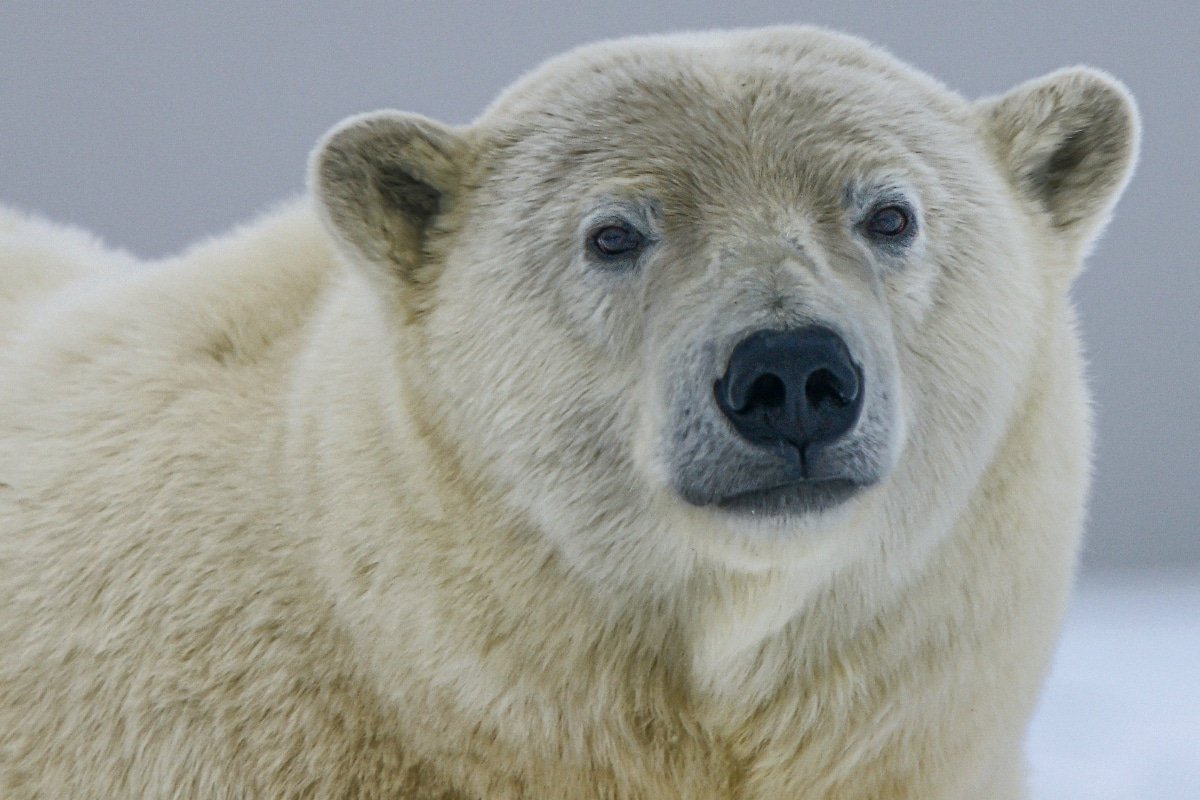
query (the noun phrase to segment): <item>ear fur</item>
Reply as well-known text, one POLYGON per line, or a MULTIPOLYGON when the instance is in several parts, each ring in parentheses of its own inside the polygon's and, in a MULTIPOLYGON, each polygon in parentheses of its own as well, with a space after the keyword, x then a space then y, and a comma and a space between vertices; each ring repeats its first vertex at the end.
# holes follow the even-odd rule
POLYGON ((1126 88, 1112 77, 1095 69, 1078 67, 1061 70, 1023 84, 1000 97, 981 100, 978 104, 983 122, 1002 167, 1022 196, 1047 217, 1050 228, 1073 246, 1086 248, 1100 233, 1132 173, 1138 150, 1140 126, 1136 105, 1126 88))
POLYGON ((349 118, 328 133, 313 153, 310 166, 310 188, 329 230, 350 255, 410 282, 421 263, 425 234, 432 221, 449 209, 460 189, 462 164, 467 148, 462 138, 451 129, 419 115, 392 111, 380 111, 349 118))

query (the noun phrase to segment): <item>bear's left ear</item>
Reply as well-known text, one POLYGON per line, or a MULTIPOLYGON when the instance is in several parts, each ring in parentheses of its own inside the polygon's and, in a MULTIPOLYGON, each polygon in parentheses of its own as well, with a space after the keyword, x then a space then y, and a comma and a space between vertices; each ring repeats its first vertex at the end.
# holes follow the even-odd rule
POLYGON ((310 164, 310 189, 332 233, 351 255, 381 269, 384 274, 411 283, 421 265, 425 235, 431 224, 451 207, 460 191, 462 168, 468 149, 462 137, 450 128, 416 114, 384 110, 350 118, 333 129, 315 149, 310 164))
POLYGON ((1132 96, 1118 81, 1097 70, 1079 67, 1061 70, 1020 85, 1001 97, 982 100, 978 103, 986 133, 1004 170, 1023 197, 1045 214, 1051 229, 1066 239, 1072 248, 1086 248, 1099 234, 1132 173, 1137 154, 1140 129, 1138 114, 1132 96))

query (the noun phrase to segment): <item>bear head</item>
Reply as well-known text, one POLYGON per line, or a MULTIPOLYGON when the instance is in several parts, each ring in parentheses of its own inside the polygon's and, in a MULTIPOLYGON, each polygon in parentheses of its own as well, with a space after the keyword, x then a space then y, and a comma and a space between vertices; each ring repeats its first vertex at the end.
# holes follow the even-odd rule
POLYGON ((962 508, 1023 398, 1050 305, 1062 299, 1131 171, 1139 128, 1129 95, 1112 78, 1084 67, 1057 72, 998 97, 972 103, 859 40, 814 29, 786 28, 728 34, 638 38, 594 45, 550 61, 507 91, 473 124, 453 128, 414 114, 385 111, 352 118, 331 132, 313 155, 311 184, 318 206, 345 259, 371 280, 394 323, 413 415, 455 458, 465 482, 531 519, 582 569, 603 580, 621 581, 630 570, 686 574, 697 558, 764 566, 805 553, 848 554, 962 508))

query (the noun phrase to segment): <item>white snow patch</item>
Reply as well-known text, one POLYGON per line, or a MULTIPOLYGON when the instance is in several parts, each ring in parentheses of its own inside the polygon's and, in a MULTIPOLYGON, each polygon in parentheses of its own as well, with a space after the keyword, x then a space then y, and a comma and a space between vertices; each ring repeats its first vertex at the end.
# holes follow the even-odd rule
POLYGON ((1032 800, 1197 800, 1200 796, 1200 571, 1085 575, 1077 587, 1051 674, 1031 726, 1028 747, 1032 800))

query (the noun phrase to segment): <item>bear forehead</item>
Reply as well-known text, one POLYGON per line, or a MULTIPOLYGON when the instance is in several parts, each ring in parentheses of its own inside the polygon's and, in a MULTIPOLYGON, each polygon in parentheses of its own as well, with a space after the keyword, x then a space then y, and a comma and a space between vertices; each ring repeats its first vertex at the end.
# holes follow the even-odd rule
POLYGON ((854 37, 809 26, 784 26, 749 30, 631 37, 586 45, 547 61, 505 90, 482 115, 481 121, 520 117, 526 114, 557 110, 609 96, 615 89, 632 98, 644 93, 656 97, 666 93, 759 91, 763 88, 807 85, 833 97, 849 89, 875 88, 883 99, 898 91, 909 100, 915 96, 951 115, 961 110, 966 102, 933 78, 910 67, 879 48, 854 37))
POLYGON ((824 182, 835 193, 847 177, 918 160, 917 171, 942 171, 970 138, 967 102, 933 80, 859 40, 813 28, 778 28, 720 34, 692 34, 626 39, 589 46, 546 63, 502 94, 476 123, 476 131, 497 160, 509 162, 517 170, 574 179, 581 175, 659 177, 672 184, 685 183, 692 193, 706 183, 717 193, 729 188, 731 175, 748 188, 766 189, 774 177, 801 177, 813 188, 824 182))

